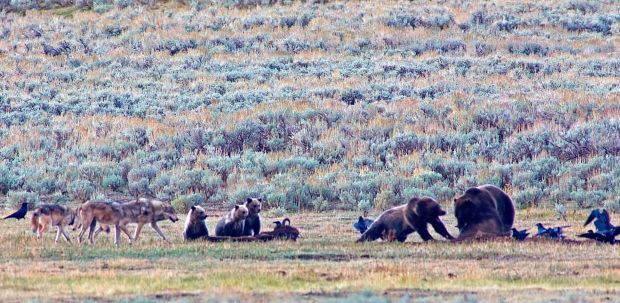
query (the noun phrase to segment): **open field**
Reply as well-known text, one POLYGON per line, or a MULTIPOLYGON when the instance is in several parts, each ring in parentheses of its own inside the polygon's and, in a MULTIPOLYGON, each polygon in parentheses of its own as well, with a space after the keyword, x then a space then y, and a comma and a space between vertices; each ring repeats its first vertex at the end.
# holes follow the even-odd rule
MULTIPOLYGON (((291 216, 293 223, 301 228, 303 238, 297 242, 239 243, 183 243, 181 239, 182 222, 163 224, 164 232, 171 237, 173 244, 163 244, 151 229, 145 229, 139 242, 130 247, 125 243, 118 249, 114 248, 110 237, 101 237, 96 247, 62 244, 54 245, 51 233, 42 243, 38 243, 24 222, 0 222, 2 249, 0 253, 0 296, 3 302, 30 299, 78 301, 84 299, 111 300, 166 300, 195 301, 210 298, 261 301, 305 302, 349 299, 353 302, 383 302, 387 300, 424 302, 442 300, 461 302, 491 301, 524 302, 617 302, 620 295, 620 258, 617 247, 586 242, 557 243, 552 241, 516 242, 505 240, 495 242, 453 243, 442 241, 419 243, 419 237, 414 235, 405 243, 353 243, 358 236, 351 226, 357 214, 349 212, 302 213, 291 216)), ((517 227, 533 227, 535 223, 570 224, 569 236, 582 231, 581 225, 586 212, 571 214, 567 222, 556 221, 548 211, 520 211, 517 216, 517 227)), ((456 234, 453 217, 451 213, 444 218, 451 233, 456 234)), ((212 217, 208 219, 210 230, 217 219, 212 217)), ((265 214, 269 222, 273 214, 265 214)))

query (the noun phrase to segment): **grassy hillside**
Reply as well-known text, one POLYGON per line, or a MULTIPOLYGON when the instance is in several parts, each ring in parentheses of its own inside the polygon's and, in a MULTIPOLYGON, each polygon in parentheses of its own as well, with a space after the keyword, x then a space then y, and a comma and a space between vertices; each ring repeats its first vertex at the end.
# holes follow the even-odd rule
POLYGON ((469 186, 488 182, 503 187, 514 199, 518 207, 553 207, 556 202, 572 208, 599 206, 620 210, 620 78, 619 40, 620 8, 616 1, 490 1, 447 1, 441 5, 393 1, 301 3, 252 6, 194 1, 139 4, 128 1, 94 1, 94 5, 61 6, 72 1, 38 2, 46 10, 36 10, 18 1, 11 1, 0 15, 0 200, 10 207, 22 201, 68 202, 104 195, 149 195, 176 201, 176 205, 196 203, 229 204, 250 195, 265 197, 267 206, 282 211, 339 209, 360 210, 389 207, 412 195, 430 195, 445 204, 469 186))

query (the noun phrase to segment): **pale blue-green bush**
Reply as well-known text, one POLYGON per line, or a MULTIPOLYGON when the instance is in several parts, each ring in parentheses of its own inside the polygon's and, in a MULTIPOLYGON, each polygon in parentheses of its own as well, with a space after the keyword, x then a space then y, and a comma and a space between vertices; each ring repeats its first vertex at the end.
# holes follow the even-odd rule
POLYGON ((11 191, 33 192, 45 199, 97 195, 155 196, 167 200, 193 193, 204 195, 205 203, 220 205, 242 201, 249 195, 266 197, 266 205, 285 211, 308 210, 385 208, 404 203, 410 194, 428 194, 445 203, 471 186, 487 183, 510 189, 522 207, 560 203, 570 208, 607 205, 620 193, 620 143, 617 106, 612 100, 619 90, 614 81, 620 74, 620 61, 613 56, 618 15, 610 2, 569 1, 552 7, 518 4, 477 7, 446 3, 449 9, 418 3, 382 3, 386 10, 374 10, 376 3, 293 3, 284 5, 241 1, 208 4, 197 0, 173 10, 154 9, 141 1, 12 1, 8 7, 0 0, 0 10, 43 9, 72 5, 97 11, 104 22, 97 26, 86 26, 78 9, 40 22, 35 14, 5 13, 7 19, 0 26, 0 56, 11 70, 0 71, 0 79, 11 75, 11 81, 0 81, 0 201, 11 191), (440 35, 435 39, 415 39, 408 32, 423 29, 440 35), (470 15, 469 20, 457 25, 449 12, 455 9, 470 15), (363 34, 375 32, 378 25, 392 28, 377 38, 363 34), (145 38, 174 32, 175 37, 152 41, 145 38), (594 44, 579 43, 599 36, 606 37, 594 44), (273 5, 255 10, 256 5, 273 5))
POLYGON ((21 177, 14 171, 5 165, 0 165, 0 194, 6 195, 10 191, 16 189, 22 185, 23 181, 21 177))
POLYGON ((205 203, 205 197, 200 194, 191 194, 187 195, 182 195, 174 199, 171 203, 177 212, 178 213, 183 214, 187 213, 192 206, 196 205, 200 205, 205 203))
POLYGON ((31 208, 35 207, 38 202, 39 204, 39 198, 38 194, 33 192, 17 191, 9 191, 7 197, 8 206, 12 208, 19 206, 23 203, 29 203, 29 207, 31 208))
POLYGON ((67 186, 67 190, 72 199, 82 202, 89 200, 95 192, 95 185, 91 182, 87 180, 78 180, 71 181, 67 186))

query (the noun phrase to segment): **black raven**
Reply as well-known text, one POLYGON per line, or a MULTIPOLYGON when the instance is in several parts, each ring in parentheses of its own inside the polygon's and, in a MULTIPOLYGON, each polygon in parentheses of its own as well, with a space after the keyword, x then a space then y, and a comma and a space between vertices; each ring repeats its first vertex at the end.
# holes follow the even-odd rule
POLYGON ((360 215, 357 222, 353 224, 354 228, 360 232, 360 234, 363 234, 374 221, 369 219, 365 219, 361 216, 360 215))
POLYGON ((562 229, 570 226, 565 226, 555 227, 545 228, 541 223, 537 223, 536 225, 538 229, 536 235, 534 236, 540 237, 544 237, 554 239, 563 239, 564 237, 562 229))
POLYGON ((600 232, 601 231, 593 232, 592 230, 588 230, 588 232, 583 234, 577 235, 580 237, 586 238, 594 240, 605 243, 614 244, 615 244, 615 238, 619 233, 620 235, 620 227, 616 227, 614 228, 600 232))
POLYGON ((275 227, 276 229, 281 227, 282 226, 286 226, 288 221, 288 226, 290 226, 290 219, 288 218, 284 218, 283 221, 279 221, 279 220, 271 222, 275 224, 275 227))
POLYGON ((591 239, 605 243, 615 244, 615 238, 620 232, 620 226, 616 227, 610 223, 610 218, 609 213, 604 209, 594 209, 586 220, 583 226, 586 226, 593 221, 596 229, 596 233, 590 230, 586 233, 578 235, 580 237, 591 239))
POLYGON ((4 220, 11 218, 14 218, 18 220, 23 219, 27 213, 28 209, 28 203, 24 203, 26 202, 22 203, 20 209, 8 216, 4 217, 4 220))
POLYGON ((512 237, 517 240, 522 241, 530 234, 527 231, 527 229, 521 230, 517 230, 516 228, 512 228, 512 237))
POLYGON ((610 221, 609 213, 604 209, 594 209, 590 214, 586 221, 585 220, 584 226, 586 226, 593 221, 597 232, 609 230, 614 228, 610 221))

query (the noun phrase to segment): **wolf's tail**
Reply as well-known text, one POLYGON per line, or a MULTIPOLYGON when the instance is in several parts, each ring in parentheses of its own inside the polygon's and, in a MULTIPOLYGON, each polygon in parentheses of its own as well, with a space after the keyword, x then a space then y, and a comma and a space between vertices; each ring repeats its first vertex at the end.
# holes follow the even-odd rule
POLYGON ((37 232, 39 225, 38 220, 40 215, 40 211, 38 209, 34 211, 31 220, 31 224, 32 232, 35 233, 37 232))

